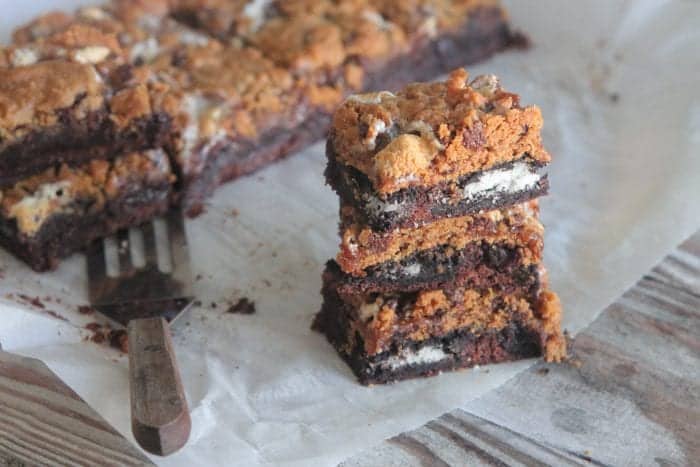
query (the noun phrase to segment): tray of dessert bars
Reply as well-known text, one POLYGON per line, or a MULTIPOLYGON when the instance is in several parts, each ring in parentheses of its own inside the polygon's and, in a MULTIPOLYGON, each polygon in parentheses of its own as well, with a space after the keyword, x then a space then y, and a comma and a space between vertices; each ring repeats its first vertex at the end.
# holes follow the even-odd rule
POLYGON ((690 36, 695 27, 683 13, 683 2, 665 8, 609 2, 523 4, 492 1, 324 1, 114 0, 99 4, 57 1, 10 7, 0 51, 0 336, 6 350, 41 359, 119 432, 130 438, 128 369, 123 327, 96 314, 88 299, 85 252, 88 245, 180 209, 185 213, 196 302, 171 328, 192 421, 191 439, 179 452, 156 461, 163 465, 252 465, 267 464, 331 465, 390 436, 415 427, 494 388, 540 358, 554 364, 566 361, 566 333, 574 335, 677 243, 697 229, 700 163, 687 141, 700 141, 700 107, 691 77, 699 68, 690 36))

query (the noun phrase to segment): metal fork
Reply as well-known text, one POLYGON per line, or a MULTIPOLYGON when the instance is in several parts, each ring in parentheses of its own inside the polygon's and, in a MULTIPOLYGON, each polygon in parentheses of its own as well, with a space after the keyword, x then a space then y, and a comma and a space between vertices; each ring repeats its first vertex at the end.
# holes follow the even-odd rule
POLYGON ((132 426, 134 437, 144 449, 154 454, 165 456, 177 451, 188 441, 191 425, 189 411, 178 366, 175 358, 168 322, 177 318, 191 305, 193 298, 189 255, 182 211, 172 210, 162 218, 146 223, 136 229, 118 231, 115 238, 94 241, 87 251, 87 264, 90 302, 99 312, 127 327, 132 426), (143 240, 143 264, 137 265, 138 252, 130 237, 138 237, 139 230, 143 240), (116 266, 109 261, 109 244, 116 240, 116 266), (157 236, 156 225, 164 221, 166 228, 163 236, 157 236), (161 247, 160 256, 158 252, 159 239, 161 247))

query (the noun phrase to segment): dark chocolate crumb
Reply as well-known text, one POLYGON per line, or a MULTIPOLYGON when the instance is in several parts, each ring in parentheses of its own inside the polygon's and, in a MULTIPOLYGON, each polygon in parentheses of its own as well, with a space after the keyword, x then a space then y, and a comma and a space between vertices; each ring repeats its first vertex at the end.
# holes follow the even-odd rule
POLYGON ((18 297, 21 299, 38 308, 44 309, 46 307, 45 306, 42 302, 39 297, 35 297, 33 298, 23 294, 18 294, 18 297))
POLYGON ((96 322, 92 322, 85 325, 85 329, 86 329, 92 332, 96 332, 100 330, 102 327, 102 325, 96 322))
POLYGON ((78 312, 83 315, 91 315, 95 313, 95 309, 90 306, 84 305, 78 307, 78 312))
POLYGON ((231 211, 232 218, 233 217, 237 217, 240 213, 238 209, 234 208, 231 211))
POLYGON ((197 274, 195 278, 196 281, 198 281, 202 280, 203 277, 202 274, 197 274))
POLYGON ((543 376, 547 375, 550 371, 550 369, 548 368, 541 368, 537 370, 537 373, 543 376))
POLYGON ((227 311, 227 313, 236 314, 254 314, 256 311, 255 302, 252 301, 244 297, 240 299, 237 303, 231 306, 227 311))
POLYGON ((216 302, 211 302, 211 305, 210 305, 212 309, 216 309, 218 305, 217 304, 216 302))
POLYGON ((263 279, 263 284, 268 287, 271 287, 272 285, 270 281, 266 279, 263 279))
POLYGON ((112 330, 109 334, 109 340, 110 346, 124 353, 128 353, 128 336, 125 330, 112 330))
POLYGON ((471 128, 464 128, 462 136, 462 145, 466 148, 474 151, 478 150, 486 144, 486 138, 483 131, 483 126, 481 122, 475 122, 471 128))
POLYGON ((193 305, 197 307, 201 307, 202 305, 202 304, 201 300, 197 300, 193 302, 193 305))
POLYGON ((620 97, 619 93, 614 92, 609 94, 609 98, 612 103, 616 103, 619 102, 620 98, 620 97))
POLYGON ((45 310, 46 313, 51 316, 62 321, 68 321, 67 318, 52 310, 45 310))

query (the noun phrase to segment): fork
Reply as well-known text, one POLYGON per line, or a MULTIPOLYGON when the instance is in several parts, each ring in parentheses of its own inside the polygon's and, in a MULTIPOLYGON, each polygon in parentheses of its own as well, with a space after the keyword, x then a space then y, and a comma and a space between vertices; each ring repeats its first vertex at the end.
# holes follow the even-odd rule
POLYGON ((191 420, 180 373, 174 353, 169 324, 189 308, 193 300, 190 263, 183 217, 181 210, 172 209, 162 218, 148 222, 136 228, 120 230, 115 237, 94 241, 87 250, 87 265, 90 302, 94 308, 109 318, 127 327, 132 431, 137 442, 147 451, 157 455, 166 456, 180 449, 187 442, 191 428, 191 420), (139 259, 139 244, 142 243, 142 255, 139 259))

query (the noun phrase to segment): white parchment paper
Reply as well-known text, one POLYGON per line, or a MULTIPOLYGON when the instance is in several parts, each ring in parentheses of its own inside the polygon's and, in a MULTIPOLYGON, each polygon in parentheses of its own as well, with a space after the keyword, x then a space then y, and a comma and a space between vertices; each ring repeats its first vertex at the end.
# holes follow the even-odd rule
MULTIPOLYGON (((390 436, 415 427, 494 388, 528 366, 531 362, 500 365, 383 387, 362 388, 323 337, 309 330, 310 321, 320 305, 320 275, 324 262, 336 253, 337 199, 323 181, 324 160, 321 143, 288 160, 219 190, 205 215, 187 224, 195 267, 201 278, 195 286, 202 303, 175 325, 175 341, 194 421, 191 441, 181 453, 156 461, 163 465, 331 465, 390 436), (257 313, 249 316, 225 314, 228 304, 244 296, 256 302, 257 313)), ((539 104, 545 116, 544 141, 555 159, 550 171, 552 194, 542 202, 542 215, 547 228, 546 256, 553 288, 561 294, 565 308, 564 327, 575 334, 673 247, 700 227, 700 105, 699 2, 684 0, 593 1, 541 0, 537 2, 508 2, 513 22, 532 36, 534 49, 504 54, 470 69, 470 73, 497 73, 506 87, 522 94, 522 102, 539 104)), ((0 252, 1 269, 0 340, 6 349, 42 359, 122 433, 130 437, 126 359, 109 349, 85 342, 83 325, 96 318, 78 315, 76 307, 87 302, 83 258, 74 257, 53 274, 36 275, 6 253, 0 252), (46 298, 46 306, 69 320, 61 322, 38 308, 4 297, 17 292, 46 298)), ((71 8, 82 1, 41 1, 3 4, 2 37, 6 39, 11 26, 51 6, 71 8)))

